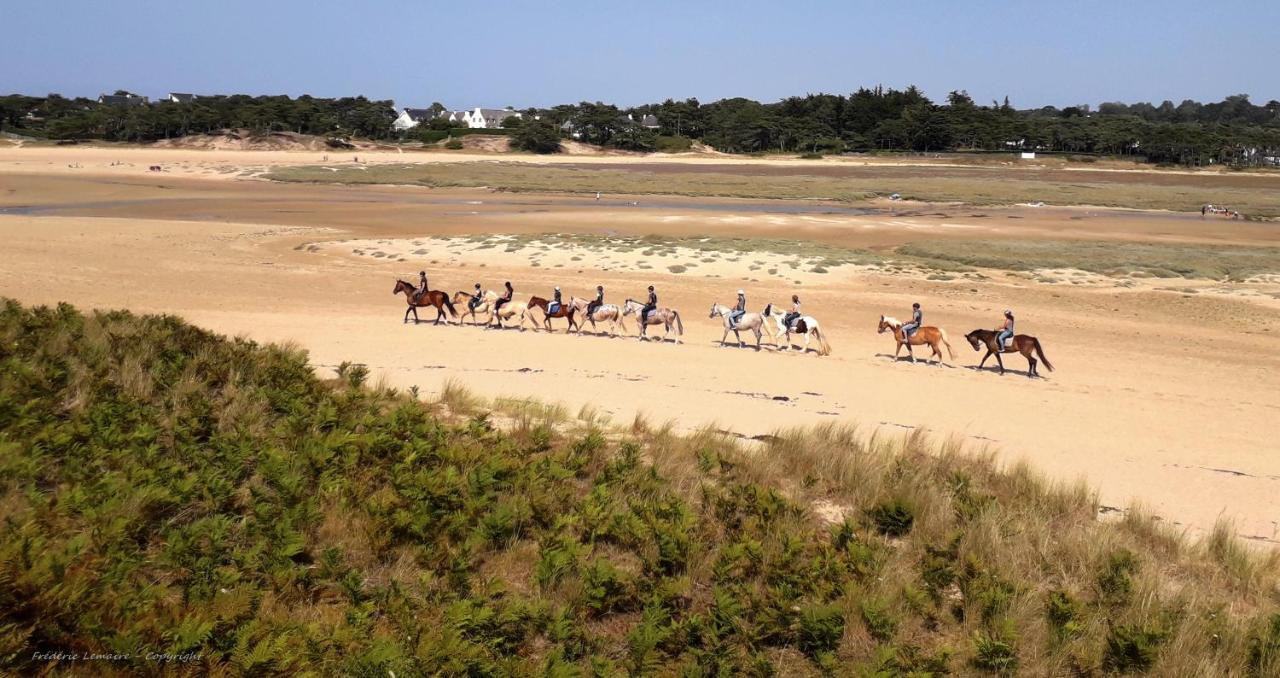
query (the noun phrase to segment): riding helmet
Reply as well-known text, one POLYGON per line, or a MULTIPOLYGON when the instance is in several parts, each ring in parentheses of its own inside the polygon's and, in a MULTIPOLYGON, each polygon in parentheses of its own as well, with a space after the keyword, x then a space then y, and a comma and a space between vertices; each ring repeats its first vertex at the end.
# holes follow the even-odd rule
POLYGON ((913 303, 912 307, 917 309, 920 308, 920 304, 918 302, 914 302, 916 303, 913 303))
POLYGON ((740 288, 737 292, 738 295, 744 295, 744 291, 741 289, 740 288))
POLYGON ((648 291, 654 291, 654 289, 655 289, 653 285, 649 285, 651 286, 648 286, 648 291))
POLYGON ((425 276, 425 271, 420 271, 420 276, 425 276))

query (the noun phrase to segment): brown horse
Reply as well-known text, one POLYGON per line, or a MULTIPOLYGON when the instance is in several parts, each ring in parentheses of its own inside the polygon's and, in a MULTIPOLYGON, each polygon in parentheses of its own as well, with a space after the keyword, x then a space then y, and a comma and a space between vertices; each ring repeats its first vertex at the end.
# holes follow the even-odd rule
MULTIPOLYGON (((1026 358, 1029 364, 1028 377, 1038 377, 1037 360, 1031 356, 1033 351, 1050 371, 1054 369, 1043 353, 1040 343, 1036 337, 1027 335, 1017 334, 1007 343, 1003 352, 1008 353, 1019 352, 1026 358)), ((982 329, 976 329, 965 335, 975 351, 980 350, 980 345, 985 344, 987 350, 979 364, 978 369, 982 369, 983 365, 988 357, 995 355, 999 365, 1000 375, 1005 372, 1000 354, 996 347, 997 331, 982 329)))
POLYGON ((536 296, 532 296, 527 305, 529 309, 537 308, 541 309, 544 315, 544 326, 547 331, 553 331, 551 323, 551 318, 567 318, 569 323, 567 332, 572 330, 579 325, 575 319, 576 308, 571 304, 562 303, 555 314, 548 313, 549 304, 549 300, 536 296))
POLYGON ((892 317, 881 315, 877 333, 883 333, 887 330, 891 330, 896 342, 894 360, 896 361, 899 353, 903 345, 907 347, 910 359, 914 364, 915 360, 911 347, 913 345, 927 345, 931 347, 937 365, 943 365, 941 346, 945 346, 950 357, 954 361, 954 354, 948 342, 945 330, 931 326, 921 326, 908 338, 904 337, 902 328, 903 323, 892 317))
POLYGON ((404 294, 408 305, 404 318, 404 322, 408 322, 409 315, 412 311, 416 325, 419 321, 416 308, 431 306, 437 308, 438 314, 433 324, 439 324, 442 317, 448 325, 449 318, 443 316, 445 307, 456 318, 457 313, 446 292, 438 290, 428 290, 419 298, 416 294, 416 286, 404 280, 398 280, 392 294, 404 294))

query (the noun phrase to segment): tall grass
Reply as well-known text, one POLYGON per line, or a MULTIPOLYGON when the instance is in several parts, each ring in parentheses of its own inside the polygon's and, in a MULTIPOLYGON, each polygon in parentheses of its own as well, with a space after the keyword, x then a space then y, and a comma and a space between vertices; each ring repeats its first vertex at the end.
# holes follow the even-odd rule
POLYGON ((39 659, 36 652, 118 653, 128 658, 93 665, 93 674, 171 673, 365 675, 789 674, 915 675, 968 674, 1085 675, 1149 670, 1153 675, 1273 675, 1280 662, 1280 608, 1276 560, 1239 547, 1225 524, 1203 544, 1189 544, 1137 511, 1120 521, 1098 522, 1094 494, 1080 484, 1050 483, 1022 465, 1002 470, 986 455, 921 432, 889 437, 838 425, 786 431, 747 444, 710 429, 683 436, 641 418, 611 430, 591 410, 578 414, 520 399, 485 403, 454 383, 433 403, 363 384, 368 375, 348 364, 337 379, 319 380, 299 350, 224 339, 170 318, 20 306, 6 301, 0 316, 0 661, 13 674, 85 672, 85 666, 39 659), (190 653, 192 660, 168 666, 147 658, 148 652, 190 653))

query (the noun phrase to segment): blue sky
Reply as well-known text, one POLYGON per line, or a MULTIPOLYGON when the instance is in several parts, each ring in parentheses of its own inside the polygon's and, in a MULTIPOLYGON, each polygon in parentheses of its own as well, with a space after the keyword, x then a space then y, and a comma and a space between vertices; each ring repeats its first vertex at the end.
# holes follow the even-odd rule
POLYGON ((860 86, 916 84, 937 101, 953 89, 966 89, 980 103, 1007 96, 1020 108, 1110 101, 1217 100, 1232 93, 1248 93, 1256 103, 1280 98, 1280 56, 1273 35, 1280 24, 1280 1, 1088 0, 1045 2, 1007 0, 716 2, 650 0, 579 2, 277 0, 203 2, 128 0, 0 0, 0 93, 95 95, 121 88, 156 97, 169 91, 332 96, 363 94, 417 107, 438 100, 450 107, 551 105, 590 99, 626 105, 693 96, 705 102, 738 95, 765 101, 808 92, 848 93, 860 86))

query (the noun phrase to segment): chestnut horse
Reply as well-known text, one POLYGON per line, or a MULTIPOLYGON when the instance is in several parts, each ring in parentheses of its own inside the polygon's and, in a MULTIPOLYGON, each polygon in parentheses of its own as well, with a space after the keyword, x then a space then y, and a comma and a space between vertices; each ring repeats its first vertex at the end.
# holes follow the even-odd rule
MULTIPOLYGON (((1043 353, 1040 343, 1036 337, 1022 334, 1018 334, 1006 343, 1004 353, 1021 353, 1028 361, 1029 369, 1027 374, 1029 378, 1039 376, 1037 368, 1037 360, 1032 357, 1033 351, 1050 371, 1054 369, 1043 353)), ((978 369, 982 369, 983 365, 988 357, 995 355, 999 366, 1000 375, 1005 372, 1000 354, 996 347, 996 331, 984 329, 976 329, 965 335, 975 351, 980 350, 980 345, 985 344, 987 350, 979 364, 978 369)))
POLYGON ((562 303, 560 307, 555 314, 548 314, 549 300, 536 296, 532 296, 527 305, 530 310, 536 307, 542 310, 544 317, 544 325, 547 331, 553 331, 551 323, 551 318, 567 318, 569 325, 566 331, 572 331, 578 324, 574 317, 576 312, 575 307, 571 304, 562 303))
POLYGON ((446 292, 438 290, 426 290, 419 299, 416 295, 416 286, 404 280, 398 280, 392 294, 404 294, 408 305, 404 318, 404 322, 408 323, 408 317, 411 311, 416 325, 419 321, 416 309, 420 307, 434 306, 439 313, 433 324, 439 324, 442 317, 448 325, 449 319, 443 315, 445 307, 456 319, 457 313, 446 292))
POLYGON ((904 337, 902 328, 903 323, 895 318, 881 315, 877 333, 883 333, 887 330, 891 330, 896 342, 895 353, 893 357, 896 361, 901 348, 906 345, 912 363, 916 361, 911 348, 912 345, 927 345, 931 347, 937 366, 943 365, 940 346, 945 346, 950 357, 954 361, 954 354, 948 342, 945 330, 931 326, 921 326, 908 338, 904 337))

